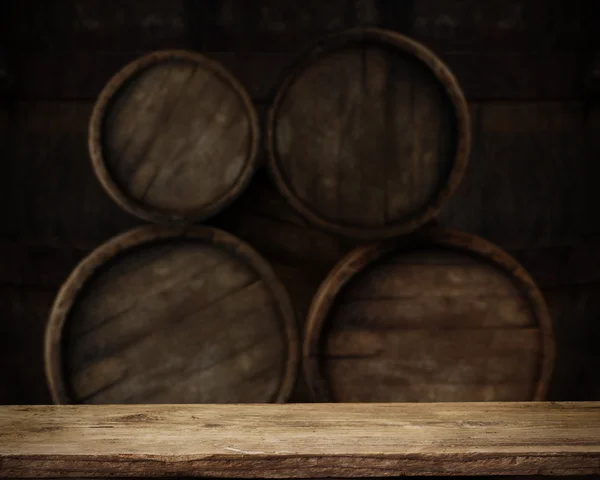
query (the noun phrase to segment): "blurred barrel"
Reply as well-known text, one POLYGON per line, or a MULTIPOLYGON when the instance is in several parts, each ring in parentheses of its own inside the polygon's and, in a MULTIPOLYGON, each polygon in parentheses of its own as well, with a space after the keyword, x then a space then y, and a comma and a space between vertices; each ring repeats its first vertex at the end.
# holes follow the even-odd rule
POLYGON ((402 239, 390 240, 356 249, 338 264, 323 283, 315 297, 310 310, 304 349, 306 380, 318 401, 370 402, 517 401, 542 400, 546 393, 553 365, 554 345, 551 321, 541 294, 525 270, 506 253, 483 239, 461 232, 432 228, 402 239))
POLYGON ((89 147, 95 172, 106 191, 125 210, 145 220, 162 223, 201 220, 216 214, 238 196, 250 180, 255 169, 259 137, 258 116, 246 91, 223 66, 199 54, 182 51, 162 51, 147 55, 128 65, 113 77, 103 90, 93 110, 89 133, 89 147))
POLYGON ((114 238, 97 249, 78 265, 60 291, 52 309, 46 333, 45 355, 47 376, 53 399, 56 403, 261 403, 286 401, 295 383, 299 352, 295 320, 289 298, 267 263, 249 246, 225 232, 208 227, 180 228, 143 227, 114 238))
POLYGON ((378 29, 355 29, 323 40, 296 64, 280 86, 268 114, 266 144, 271 171, 281 192, 304 217, 320 228, 346 236, 361 239, 371 239, 396 236, 415 230, 434 217, 459 183, 467 162, 470 145, 468 107, 456 79, 444 64, 428 49, 414 41, 397 33, 378 29))

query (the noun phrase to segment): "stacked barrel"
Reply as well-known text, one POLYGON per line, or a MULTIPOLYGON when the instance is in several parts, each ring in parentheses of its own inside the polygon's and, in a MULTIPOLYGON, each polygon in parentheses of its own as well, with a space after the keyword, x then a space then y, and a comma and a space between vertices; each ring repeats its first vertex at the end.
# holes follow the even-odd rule
POLYGON ((228 233, 205 226, 194 226, 193 222, 209 218, 234 200, 245 189, 255 169, 259 139, 257 114, 243 87, 222 67, 198 54, 174 51, 153 53, 127 66, 112 79, 101 94, 91 117, 89 145, 94 170, 108 194, 125 210, 155 225, 128 232, 99 247, 77 267, 58 294, 47 329, 46 342, 47 375, 54 400, 60 403, 198 403, 285 402, 292 391, 298 367, 300 350, 295 319, 288 295, 267 262, 249 245, 228 233))
POLYGON ((100 247, 78 266, 59 293, 49 320, 46 342, 47 375, 56 403, 195 403, 286 401, 293 390, 300 354, 303 349, 305 379, 317 401, 514 401, 544 399, 553 365, 554 345, 551 324, 543 298, 526 271, 499 248, 482 239, 438 226, 434 219, 459 184, 467 165, 470 143, 469 110, 455 77, 431 51, 400 34, 377 29, 357 29, 323 39, 291 68, 278 89, 267 116, 264 139, 266 166, 281 194, 306 221, 325 232, 360 243, 325 278, 310 305, 302 350, 291 300, 266 260, 250 246, 226 231, 192 224, 208 219, 237 200, 258 167, 259 118, 244 88, 221 65, 190 52, 160 52, 142 58, 118 72, 101 94, 91 119, 89 144, 94 170, 108 194, 128 212, 156 224, 123 234, 100 247))

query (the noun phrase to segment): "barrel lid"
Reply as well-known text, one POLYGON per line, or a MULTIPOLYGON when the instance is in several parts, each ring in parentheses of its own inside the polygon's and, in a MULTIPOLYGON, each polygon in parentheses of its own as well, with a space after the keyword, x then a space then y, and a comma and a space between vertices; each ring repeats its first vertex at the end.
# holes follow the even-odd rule
POLYGON ((317 226, 332 232, 359 239, 387 238, 416 230, 434 217, 458 185, 466 167, 470 145, 470 129, 467 103, 456 79, 443 62, 424 46, 398 33, 374 28, 359 28, 325 38, 296 63, 280 84, 268 113, 266 133, 266 147, 270 169, 281 192, 303 216, 317 226))
POLYGON ((304 363, 307 382, 318 401, 374 402, 495 401, 520 401, 543 400, 547 391, 554 360, 554 340, 551 321, 542 295, 525 270, 505 252, 485 240, 465 233, 439 228, 434 228, 400 239, 388 240, 356 249, 340 262, 328 276, 315 296, 309 312, 304 347, 304 363))
POLYGON ((125 210, 145 220, 158 223, 187 222, 205 219, 217 213, 237 197, 249 182, 256 167, 259 138, 258 116, 247 92, 226 68, 200 54, 186 51, 158 51, 142 57, 127 65, 110 80, 99 97, 92 114, 89 132, 89 148, 95 173, 106 191, 125 210))
POLYGON ((166 227, 150 226, 136 229, 112 239, 94 251, 78 265, 61 289, 52 308, 46 331, 45 355, 47 376, 53 399, 56 403, 252 403, 283 402, 288 398, 294 386, 299 359, 297 328, 289 297, 270 267, 251 247, 228 233, 208 227, 166 227))

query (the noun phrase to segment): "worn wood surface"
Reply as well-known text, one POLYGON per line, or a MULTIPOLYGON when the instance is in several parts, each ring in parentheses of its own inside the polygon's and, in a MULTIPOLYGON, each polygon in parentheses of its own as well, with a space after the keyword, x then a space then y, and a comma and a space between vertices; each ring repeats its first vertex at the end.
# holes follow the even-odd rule
POLYGON ((348 255, 333 269, 316 294, 309 313, 304 348, 306 380, 318 401, 420 402, 451 401, 521 401, 545 398, 554 361, 554 344, 551 321, 541 294, 525 271, 512 259, 494 246, 474 236, 433 228, 414 237, 360 248, 348 255))
POLYGON ((280 189, 302 215, 320 228, 356 238, 375 238, 401 234, 416 229, 433 217, 458 184, 466 165, 470 143, 468 112, 462 93, 453 76, 435 55, 420 45, 394 32, 372 29, 357 29, 324 40, 296 66, 280 87, 268 116, 266 144, 270 166, 280 189))
MULTIPOLYGON (((595 215, 594 193, 596 172, 595 156, 600 149, 596 145, 597 115, 588 117, 584 103, 534 102, 484 102, 471 104, 473 150, 461 184, 440 213, 444 223, 485 237, 509 249, 571 246, 600 239, 600 223, 588 220, 595 215), (539 172, 548 172, 541 182, 539 172)), ((86 147, 86 128, 93 105, 79 102, 18 102, 6 115, 5 131, 8 147, 6 166, 0 179, 0 193, 8 198, 1 206, 5 221, 0 226, 1 235, 40 245, 78 245, 89 248, 136 224, 135 218, 122 212, 103 192, 90 167, 86 147)))
POLYGON ((265 405, 191 406, 116 406, 0 407, 0 477, 19 477, 192 476, 231 478, 279 478, 384 477, 408 475, 569 475, 600 473, 600 419, 598 403, 492 403, 488 404, 265 405))
POLYGON ((91 117, 89 147, 95 172, 108 193, 124 208, 133 214, 150 221, 161 222, 205 219, 229 204, 246 186, 254 172, 258 147, 258 116, 245 90, 225 68, 196 53, 181 51, 160 51, 138 59, 116 74, 100 95, 91 117))
MULTIPOLYGON (((86 252, 74 254, 60 249, 21 246, 19 251, 12 250, 14 258, 11 264, 4 260, 0 271, 4 276, 0 280, 0 334, 4 347, 0 353, 0 385, 10 385, 10 388, 0 388, 0 404, 52 404, 44 376, 43 344, 44 330, 58 287, 86 252), (15 277, 7 276, 12 271, 15 277)), ((571 248, 533 250, 527 253, 516 251, 511 252, 528 270, 542 290, 555 326, 557 350, 554 372, 547 397, 551 400, 600 400, 597 373, 600 368, 600 353, 596 347, 600 339, 599 317, 600 313, 600 282, 590 283, 596 263, 587 261, 591 253, 598 251, 598 246, 589 245, 587 251, 571 248)), ((263 236, 250 226, 254 224, 249 216, 247 220, 238 224, 240 234, 266 257, 289 294, 296 312, 297 321, 302 329, 312 299, 322 281, 338 259, 333 248, 333 238, 328 242, 325 234, 283 224, 275 230, 276 221, 260 223, 263 228, 270 224, 273 230, 281 231, 280 236, 263 236), (306 248, 309 252, 312 244, 319 251, 318 262, 302 262, 296 252, 306 248), (277 239, 287 239, 283 243, 277 239)), ((312 396, 302 375, 291 398, 292 403, 312 401, 312 396)), ((8 252, 3 245, 2 253, 8 252)))
MULTIPOLYGON (((267 259, 289 294, 293 305, 300 330, 303 331, 310 304, 320 284, 339 260, 354 247, 356 243, 324 231, 307 222, 295 211, 277 190, 265 169, 260 169, 254 177, 248 189, 232 206, 210 221, 211 224, 233 233, 251 245, 267 259)), ((290 401, 311 401, 311 396, 305 383, 304 378, 300 375, 296 390, 290 401)))
POLYGON ((124 234, 99 247, 77 267, 61 289, 52 310, 46 333, 46 364, 49 383, 54 401, 60 403, 220 403, 285 401, 294 385, 298 348, 293 314, 287 295, 267 264, 248 246, 228 234, 214 229, 197 227, 188 231, 145 227, 124 234))

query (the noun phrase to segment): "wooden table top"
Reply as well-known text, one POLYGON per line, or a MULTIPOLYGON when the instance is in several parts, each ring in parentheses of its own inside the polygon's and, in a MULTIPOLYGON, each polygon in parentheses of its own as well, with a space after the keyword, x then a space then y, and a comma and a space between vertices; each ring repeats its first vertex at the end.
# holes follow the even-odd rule
POLYGON ((0 406, 0 478, 196 476, 230 478, 281 478, 374 477, 409 475, 575 475, 600 474, 600 402, 556 403, 529 403, 345 404, 229 405, 25 406, 0 406))

